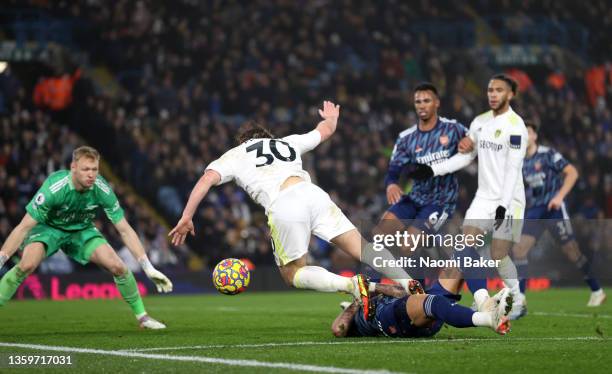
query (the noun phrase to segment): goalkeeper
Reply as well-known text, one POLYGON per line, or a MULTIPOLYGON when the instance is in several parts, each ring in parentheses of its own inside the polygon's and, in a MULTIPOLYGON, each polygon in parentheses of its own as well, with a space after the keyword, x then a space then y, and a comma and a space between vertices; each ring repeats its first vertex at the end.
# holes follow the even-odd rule
POLYGON ((111 273, 122 297, 129 305, 142 328, 153 329, 164 329, 165 325, 147 315, 134 276, 128 269, 93 223, 97 211, 100 206, 118 231, 123 241, 140 264, 146 274, 156 286, 159 292, 172 292, 172 283, 166 276, 154 268, 148 259, 142 244, 136 233, 124 217, 124 213, 113 191, 104 178, 98 174, 100 155, 94 148, 84 146, 74 149, 70 170, 62 170, 52 173, 44 182, 34 197, 26 207, 26 213, 21 221, 12 231, 0 249, 0 268, 18 249, 23 252, 20 262, 4 275, 0 281, 0 306, 4 305, 14 294, 19 286, 37 267, 45 257, 50 257, 61 248, 70 258, 83 265, 93 262, 111 273))

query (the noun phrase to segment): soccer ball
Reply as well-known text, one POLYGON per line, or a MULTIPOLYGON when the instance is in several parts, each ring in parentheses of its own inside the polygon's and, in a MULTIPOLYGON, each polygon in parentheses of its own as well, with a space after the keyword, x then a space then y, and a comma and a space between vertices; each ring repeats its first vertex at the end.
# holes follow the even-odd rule
POLYGON ((229 258, 223 260, 216 265, 212 275, 213 284, 218 291, 224 294, 231 295, 235 295, 241 293, 248 287, 250 280, 250 273, 244 262, 238 259, 233 258, 229 258))

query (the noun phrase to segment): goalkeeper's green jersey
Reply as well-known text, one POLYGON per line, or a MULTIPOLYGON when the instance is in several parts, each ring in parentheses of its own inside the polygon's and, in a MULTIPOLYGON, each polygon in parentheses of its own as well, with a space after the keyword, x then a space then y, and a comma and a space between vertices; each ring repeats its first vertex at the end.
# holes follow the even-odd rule
POLYGON ((76 231, 86 229, 94 226, 93 222, 99 208, 103 209, 106 215, 112 223, 116 223, 124 217, 124 213, 115 194, 109 184, 102 176, 98 175, 93 186, 87 190, 77 191, 73 184, 71 172, 67 170, 61 170, 50 174, 33 198, 26 207, 26 211, 38 222, 65 231, 76 231))

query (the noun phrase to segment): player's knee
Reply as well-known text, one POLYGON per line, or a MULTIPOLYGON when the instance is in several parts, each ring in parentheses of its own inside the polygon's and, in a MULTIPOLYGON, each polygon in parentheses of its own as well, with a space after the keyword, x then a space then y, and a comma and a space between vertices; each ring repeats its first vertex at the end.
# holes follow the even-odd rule
POLYGON ((38 263, 31 261, 23 260, 18 264, 18 268, 24 273, 29 275, 30 274, 34 272, 38 265, 38 263))
POLYGON ((112 273, 113 276, 119 276, 123 275, 127 272, 127 268, 125 264, 123 262, 119 260, 120 261, 114 261, 109 265, 107 266, 107 270, 112 273))
POLYGON ((578 248, 576 241, 571 241, 562 246, 563 251, 570 261, 575 262, 580 258, 581 254, 580 250, 578 248))
POLYGON ((306 265, 306 261, 305 256, 301 258, 293 261, 292 261, 285 265, 280 267, 279 268, 282 278, 286 285, 297 288, 295 284, 296 280, 296 275, 300 269, 306 265))
POLYGON ((528 251, 526 247, 520 244, 516 244, 512 249, 512 254, 514 259, 517 260, 525 259, 528 251))
POLYGON ((295 287, 294 282, 294 281, 296 270, 292 268, 286 267, 284 267, 280 269, 281 277, 286 285, 291 287, 295 287))
POLYGON ((501 240, 493 239, 491 247, 491 258, 495 260, 503 259, 505 257, 509 254, 512 244, 512 242, 505 240, 501 240))
POLYGON ((425 324, 429 322, 429 320, 425 313, 424 308, 424 302, 429 295, 425 294, 418 294, 416 295, 411 295, 408 299, 406 303, 406 307, 407 313, 410 319, 415 326, 420 326, 425 324))

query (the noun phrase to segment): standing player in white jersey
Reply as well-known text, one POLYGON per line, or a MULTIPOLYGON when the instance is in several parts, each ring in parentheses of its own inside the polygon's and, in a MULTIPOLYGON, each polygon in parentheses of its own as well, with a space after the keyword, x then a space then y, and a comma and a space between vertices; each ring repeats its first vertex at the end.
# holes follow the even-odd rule
MULTIPOLYGON (((271 233, 275 260, 286 283, 294 287, 329 292, 341 291, 352 294, 366 303, 368 290, 359 290, 364 287, 360 277, 347 278, 332 273, 321 267, 306 265, 306 256, 311 233, 336 245, 354 258, 372 266, 374 257, 381 257, 386 260, 393 260, 393 256, 386 250, 374 251, 372 245, 366 242, 355 227, 323 190, 311 182, 309 174, 303 170, 301 155, 311 150, 335 133, 340 107, 326 100, 319 113, 323 119, 312 132, 301 135, 293 135, 277 139, 266 129, 258 125, 247 127, 238 138, 239 144, 208 165, 205 172, 192 191, 181 218, 170 234, 174 246, 183 243, 188 233, 195 235, 192 218, 199 204, 212 186, 222 184, 233 180, 249 194, 253 200, 263 206, 266 212, 271 233)), ((388 277, 400 283, 407 291, 410 287, 408 274, 401 268, 386 267, 380 270, 388 277)))
MULTIPOLYGON (((510 102, 517 92, 517 83, 511 78, 503 74, 492 76, 489 82, 487 93, 490 110, 476 117, 471 124, 468 136, 459 144, 459 153, 446 161, 432 166, 419 165, 416 173, 418 177, 423 177, 443 175, 456 171, 468 165, 478 155, 478 188, 475 197, 466 213, 463 230, 465 234, 481 235, 485 232, 493 229, 493 239, 491 249, 491 257, 498 261, 498 272, 512 292, 513 296, 517 296, 519 292, 516 267, 508 255, 513 244, 520 241, 525 205, 525 194, 522 176, 522 165, 526 153, 528 136, 526 127, 521 117, 512 110, 510 102)), ((485 280, 474 273, 474 269, 463 269, 465 278, 478 306, 488 297, 485 280)), ((463 251, 454 253, 457 257, 478 256, 474 248, 467 248, 463 251)))

